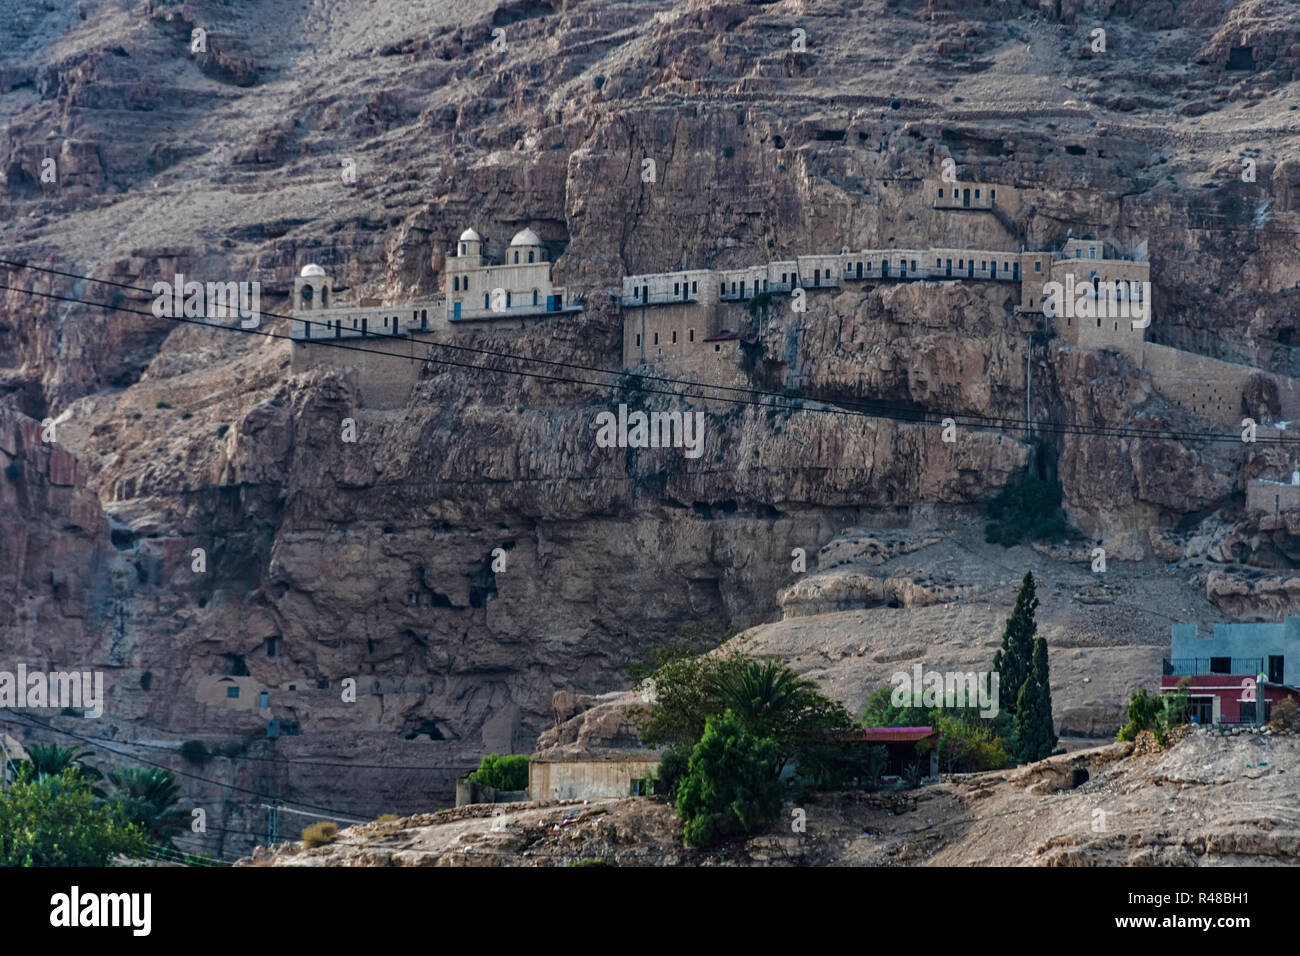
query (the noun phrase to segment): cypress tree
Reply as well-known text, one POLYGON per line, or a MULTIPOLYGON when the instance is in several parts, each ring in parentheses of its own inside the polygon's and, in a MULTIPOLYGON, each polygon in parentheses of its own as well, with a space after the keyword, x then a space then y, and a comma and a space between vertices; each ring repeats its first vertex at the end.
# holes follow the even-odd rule
POLYGON ((1024 683, 1019 692, 1015 720, 1017 756, 1021 762, 1032 762, 1050 756, 1058 740, 1053 731, 1051 698, 1047 649, 1045 639, 1040 637, 1035 640, 1031 675, 1024 683))
POLYGON ((999 675, 999 708, 1011 716, 1017 712, 1019 691, 1032 672, 1036 623, 1034 614, 1039 602, 1036 597, 1034 580, 1030 571, 1025 573, 1012 614, 1007 620, 1002 639, 1001 649, 994 655, 993 668, 999 675))

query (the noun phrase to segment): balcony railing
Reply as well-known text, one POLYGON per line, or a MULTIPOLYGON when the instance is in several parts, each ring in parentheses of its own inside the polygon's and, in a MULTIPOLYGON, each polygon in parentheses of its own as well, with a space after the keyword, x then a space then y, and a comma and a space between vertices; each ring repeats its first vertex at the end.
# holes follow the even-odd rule
POLYGON ((645 305, 673 304, 694 302, 698 301, 698 293, 678 292, 680 293, 650 293, 643 299, 638 293, 631 296, 623 295, 620 303, 626 307, 633 307, 645 305))
POLYGON ((1256 676, 1263 671, 1263 658, 1224 658, 1202 658, 1162 659, 1163 676, 1199 676, 1215 674, 1227 676, 1256 676))
POLYGON ((454 311, 449 316, 450 320, 457 321, 512 318, 546 315, 557 315, 562 313, 582 311, 582 306, 572 304, 548 308, 547 303, 543 302, 536 305, 512 305, 501 310, 477 308, 472 309, 462 308, 458 314, 454 311))

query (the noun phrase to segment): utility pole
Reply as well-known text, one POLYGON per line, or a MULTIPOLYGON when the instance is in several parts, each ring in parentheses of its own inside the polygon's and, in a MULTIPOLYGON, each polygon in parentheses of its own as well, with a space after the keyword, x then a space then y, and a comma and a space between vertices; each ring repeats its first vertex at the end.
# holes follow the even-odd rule
POLYGON ((1032 346, 1032 332, 1028 335, 1027 344, 1026 373, 1026 434, 1027 440, 1032 439, 1031 412, 1031 368, 1032 346))
POLYGON ((0 749, 3 753, 3 763, 0 767, 0 790, 7 789, 9 778, 11 770, 15 779, 16 779, 18 771, 16 766, 10 758, 7 747, 4 742, 4 735, 0 732, 0 749))
POLYGON ((278 819, 280 804, 262 804, 268 810, 267 823, 267 843, 268 847, 274 846, 278 841, 278 819))

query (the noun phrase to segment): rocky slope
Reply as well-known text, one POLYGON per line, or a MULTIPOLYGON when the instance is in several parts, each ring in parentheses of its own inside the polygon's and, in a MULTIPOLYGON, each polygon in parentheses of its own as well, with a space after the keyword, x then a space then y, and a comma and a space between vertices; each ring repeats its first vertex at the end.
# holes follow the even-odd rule
MULTIPOLYGON (((105 668, 111 709, 98 727, 56 717, 53 723, 203 776, 185 785, 225 830, 203 843, 211 853, 247 848, 262 825, 265 793, 361 816, 449 800, 452 776, 486 750, 531 750, 558 691, 599 692, 623 685, 624 666, 692 621, 759 632, 777 650, 791 627, 791 555, 863 526, 960 533, 978 551, 978 505, 1032 460, 1019 435, 972 431, 950 446, 917 424, 820 413, 814 404, 869 400, 915 410, 1015 417, 1023 408, 1026 329, 1001 298, 962 287, 895 287, 817 298, 799 324, 782 315, 765 328, 757 384, 800 387, 811 402, 791 411, 711 406, 706 458, 606 454, 591 441, 593 413, 633 394, 489 371, 430 366, 403 410, 360 410, 346 370, 290 376, 286 342, 45 298, 43 292, 148 312, 149 286, 178 272, 263 283, 263 307, 280 313, 298 266, 320 261, 344 294, 401 297, 439 288, 450 239, 471 224, 499 244, 527 224, 557 252, 556 279, 585 296, 586 314, 526 331, 467 336, 472 346, 614 369, 621 319, 610 294, 622 274, 894 243, 1041 244, 1090 231, 1128 246, 1149 239, 1159 341, 1289 372, 1296 311, 1300 13, 1266 0, 1199 0, 1187 4, 890 2, 593 0, 354 4, 332 0, 81 2, 7 8, 0 36, 0 242, 5 258, 95 277, 94 283, 4 266, 0 292, 0 399, 5 409, 3 464, 37 463, 0 481, 6 507, 0 643, 12 658, 105 668), (917 198, 946 157, 964 178, 1014 184, 1029 198, 1021 223, 939 214, 917 198), (247 675, 271 694, 269 709, 230 709, 201 696, 203 681, 247 675), (218 752, 206 769, 178 762, 186 738, 218 752), (30 443, 33 424, 57 418, 57 452, 30 443), (267 717, 300 721, 303 736, 265 739, 267 717), (71 485, 46 477, 41 460, 78 460, 71 485), (1090 52, 1093 24, 1106 26, 1109 53, 1090 52), (346 417, 359 422, 358 443, 339 440, 346 417), (1243 154, 1258 162, 1253 184, 1238 175, 1243 154), (657 160, 656 182, 641 182, 642 159, 657 160), (491 572, 493 549, 506 551, 506 571, 491 572)), ((1279 449, 1052 434, 1040 465, 1061 479, 1071 520, 1146 576, 1112 586, 1183 620, 1292 611, 1296 528, 1258 526, 1239 512, 1243 480, 1292 468, 1279 449), (1162 582, 1154 561, 1179 565, 1162 582)), ((882 660, 906 644, 954 661, 984 656, 1009 602, 1007 583, 1032 564, 1068 594, 1084 587, 1084 553, 1008 551, 994 577, 939 548, 892 583, 834 582, 798 601, 804 613, 894 595, 861 638, 834 610, 787 653, 799 661, 820 640, 882 660)), ((1076 601, 1052 623, 1066 730, 1107 733, 1125 689, 1150 683, 1169 620, 1108 616, 1076 601), (1105 688, 1079 684, 1104 646, 1105 688)), ((1197 426, 1121 359, 1048 342, 1033 352, 1035 415, 1065 422, 1197 426)), ((879 673, 847 670, 827 680, 849 702, 879 673)))
POLYGON ((1300 819, 1291 776, 1300 770, 1298 738, 1255 734, 1232 737, 1199 731, 1165 750, 1118 743, 1057 757, 1011 771, 955 776, 914 791, 826 794, 798 808, 787 803, 781 819, 767 831, 701 851, 683 847, 680 825, 670 807, 644 798, 549 805, 479 805, 345 828, 334 843, 308 850, 296 841, 258 850, 241 864, 280 866, 566 866, 581 862, 623 866, 925 866, 1163 866, 1296 865, 1300 860, 1300 819), (803 831, 795 831, 796 810, 802 810, 803 831))

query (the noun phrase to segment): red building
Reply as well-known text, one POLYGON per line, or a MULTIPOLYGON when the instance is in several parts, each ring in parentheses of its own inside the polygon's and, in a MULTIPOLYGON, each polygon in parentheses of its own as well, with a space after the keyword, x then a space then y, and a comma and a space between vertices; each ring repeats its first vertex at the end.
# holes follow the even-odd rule
POLYGON ((886 775, 906 776, 909 764, 920 763, 923 768, 928 767, 928 777, 938 776, 938 731, 932 726, 916 727, 895 727, 859 729, 852 731, 853 738, 871 745, 884 745, 888 756, 886 775))
POLYGON ((1174 693, 1181 682, 1187 681, 1193 719, 1200 724, 1266 723, 1270 718, 1272 706, 1281 699, 1290 698, 1300 703, 1300 690, 1292 676, 1300 664, 1300 618, 1288 617, 1282 622, 1218 624, 1212 636, 1200 637, 1195 625, 1173 625, 1170 657, 1163 662, 1161 693, 1174 693))

